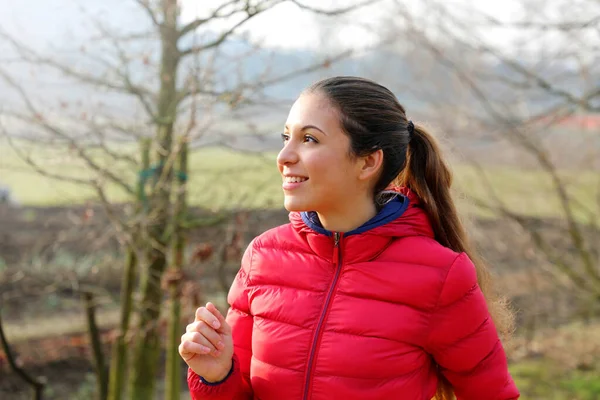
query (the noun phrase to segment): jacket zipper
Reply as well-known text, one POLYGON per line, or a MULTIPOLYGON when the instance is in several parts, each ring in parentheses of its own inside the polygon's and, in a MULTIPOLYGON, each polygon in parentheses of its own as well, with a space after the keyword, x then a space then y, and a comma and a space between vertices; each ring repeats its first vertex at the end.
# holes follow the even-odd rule
POLYGON ((322 335, 322 327, 326 319, 328 314, 332 296, 336 289, 342 265, 342 256, 340 248, 341 246, 342 233, 334 232, 334 245, 333 262, 336 267, 335 274, 326 298, 324 306, 318 323, 315 332, 309 356, 305 380, 303 400, 307 400, 310 398, 311 390, 313 364, 315 360, 317 351, 322 335))

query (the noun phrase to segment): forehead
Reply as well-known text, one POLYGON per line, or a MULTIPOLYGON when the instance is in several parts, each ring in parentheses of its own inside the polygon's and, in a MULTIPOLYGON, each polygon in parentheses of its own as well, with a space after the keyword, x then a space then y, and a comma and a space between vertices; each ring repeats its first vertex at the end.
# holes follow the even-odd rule
POLYGON ((337 111, 330 102, 324 95, 316 93, 307 93, 301 95, 292 106, 287 119, 286 124, 290 129, 295 128, 300 128, 306 125, 315 125, 323 129, 333 129, 339 126, 339 121, 337 111))

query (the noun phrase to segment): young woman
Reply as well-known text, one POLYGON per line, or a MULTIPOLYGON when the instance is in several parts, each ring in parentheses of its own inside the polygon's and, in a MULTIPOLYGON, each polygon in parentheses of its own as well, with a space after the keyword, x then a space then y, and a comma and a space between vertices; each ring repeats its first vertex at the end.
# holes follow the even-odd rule
POLYGON ((493 400, 517 399, 520 395, 508 371, 506 356, 498 335, 510 331, 511 314, 491 291, 488 273, 471 249, 450 195, 451 175, 433 138, 424 128, 409 121, 393 93, 373 81, 352 77, 335 77, 315 83, 298 97, 289 114, 277 163, 282 178, 286 209, 290 211, 290 223, 270 230, 254 239, 246 251, 228 296, 230 308, 225 319, 211 302, 197 310, 196 317, 184 334, 178 351, 189 367, 188 383, 193 399, 328 400, 432 399, 493 400))

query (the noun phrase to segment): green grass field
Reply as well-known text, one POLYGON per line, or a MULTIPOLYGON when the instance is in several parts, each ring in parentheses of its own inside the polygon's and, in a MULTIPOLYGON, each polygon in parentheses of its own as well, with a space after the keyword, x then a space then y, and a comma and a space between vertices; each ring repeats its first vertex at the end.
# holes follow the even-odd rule
MULTIPOLYGON (((281 207, 283 197, 280 186, 281 181, 276 168, 274 153, 257 155, 212 148, 195 151, 190 157, 189 196, 191 205, 217 209, 237 207, 261 208, 281 207)), ((489 187, 483 184, 480 176, 473 167, 466 165, 454 165, 455 183, 458 204, 463 212, 473 212, 479 216, 491 216, 489 212, 473 207, 474 199, 490 200, 488 187, 493 188, 511 210, 533 216, 562 216, 563 212, 548 175, 538 170, 526 170, 510 167, 486 167, 484 171, 489 187)), ((18 202, 23 205, 40 206, 73 204, 95 199, 96 195, 92 188, 43 176, 36 172, 21 159, 4 140, 0 139, 0 182, 9 186, 18 202)), ((587 171, 560 171, 568 185, 568 193, 576 202, 576 215, 582 220, 589 220, 590 213, 597 216, 600 212, 597 200, 600 178, 597 172, 587 171)), ((25 150, 47 173, 64 175, 76 178, 99 178, 74 154, 61 149, 52 149, 35 145, 25 150)), ((135 167, 124 162, 116 162, 97 152, 92 158, 134 188, 137 177, 135 167)), ((131 198, 118 186, 107 182, 105 188, 110 200, 117 202, 127 201, 131 198)), ((115 152, 128 155, 136 154, 133 147, 114 148, 115 152)))
POLYGON ((510 366, 510 371, 521 394, 521 398, 526 399, 565 400, 596 400, 600 398, 600 378, 597 370, 586 371, 576 370, 570 370, 566 371, 559 365, 548 360, 542 359, 537 360, 523 361, 510 366))

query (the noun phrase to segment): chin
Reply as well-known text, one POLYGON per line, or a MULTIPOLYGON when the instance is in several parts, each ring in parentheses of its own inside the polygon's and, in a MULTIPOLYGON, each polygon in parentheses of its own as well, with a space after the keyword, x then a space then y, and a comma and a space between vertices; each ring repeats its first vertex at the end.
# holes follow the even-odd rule
POLYGON ((291 197, 286 196, 284 200, 284 206, 287 211, 291 212, 295 212, 312 211, 312 210, 309 203, 305 201, 299 201, 299 199, 289 198, 291 197))

